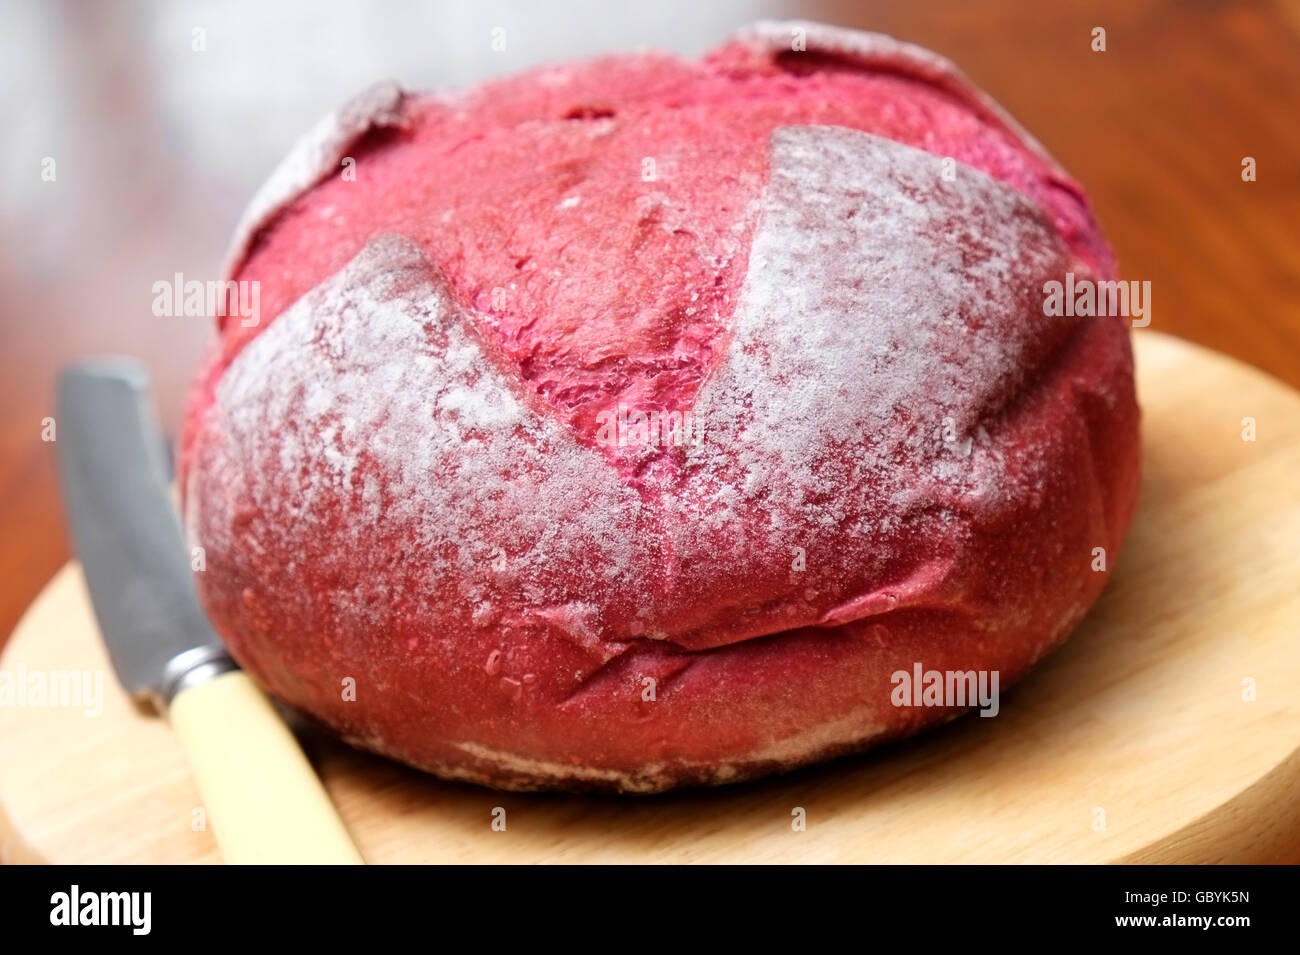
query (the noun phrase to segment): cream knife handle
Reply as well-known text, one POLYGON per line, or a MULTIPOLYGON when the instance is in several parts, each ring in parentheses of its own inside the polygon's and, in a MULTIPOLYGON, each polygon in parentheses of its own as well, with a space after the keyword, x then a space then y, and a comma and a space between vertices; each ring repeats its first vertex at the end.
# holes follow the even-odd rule
POLYGON ((182 688, 170 702, 170 720, 187 754, 217 842, 227 864, 364 864, 362 859, 315 772, 290 731, 266 697, 243 671, 231 670, 206 681, 182 688))

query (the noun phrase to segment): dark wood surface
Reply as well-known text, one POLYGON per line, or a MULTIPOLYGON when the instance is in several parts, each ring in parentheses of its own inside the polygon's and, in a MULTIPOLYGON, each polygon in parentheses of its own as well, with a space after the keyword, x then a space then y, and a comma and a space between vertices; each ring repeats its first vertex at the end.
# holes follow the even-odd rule
POLYGON ((107 351, 140 356, 152 371, 165 425, 174 432, 188 378, 210 331, 202 319, 157 318, 150 311, 152 283, 180 271, 190 277, 213 278, 242 203, 309 121, 370 80, 393 76, 416 86, 453 83, 597 50, 657 45, 696 55, 745 21, 765 16, 799 16, 890 33, 942 51, 1012 111, 1088 189, 1127 278, 1152 282, 1153 327, 1226 351, 1300 387, 1300 4, 1297 0, 1056 2, 936 0, 907 2, 646 5, 634 21, 612 4, 609 23, 567 23, 562 4, 548 14, 515 12, 522 5, 492 4, 442 19, 395 6, 382 20, 365 22, 306 3, 254 16, 192 5, 78 4, 6 5, 0 60, 0 100, 8 117, 0 274, 0 374, 6 392, 0 422, 0 635, 8 635, 25 607, 68 556, 51 445, 41 441, 41 419, 53 413, 53 376, 62 362, 107 351), (489 53, 487 34, 495 23, 506 23, 518 53, 489 53), (208 50, 200 55, 189 49, 196 24, 205 24, 208 50), (1248 155, 1257 160, 1258 182, 1242 182, 1241 162, 1248 155), (1090 50, 1092 28, 1107 29, 1107 52, 1090 50), (41 182, 40 161, 55 156, 57 181, 41 182))

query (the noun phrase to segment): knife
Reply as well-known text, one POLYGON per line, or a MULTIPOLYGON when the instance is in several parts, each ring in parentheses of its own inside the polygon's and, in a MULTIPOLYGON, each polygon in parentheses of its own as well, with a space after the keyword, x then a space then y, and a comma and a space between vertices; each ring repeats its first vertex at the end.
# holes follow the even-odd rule
POLYGON ((198 602, 182 528, 170 499, 166 448, 149 399, 147 374, 136 361, 107 357, 65 368, 59 379, 57 419, 60 474, 75 549, 82 566, 98 623, 120 684, 135 698, 149 701, 169 719, 186 753, 218 845, 227 863, 361 864, 361 858, 322 785, 294 737, 266 697, 228 655, 198 602))

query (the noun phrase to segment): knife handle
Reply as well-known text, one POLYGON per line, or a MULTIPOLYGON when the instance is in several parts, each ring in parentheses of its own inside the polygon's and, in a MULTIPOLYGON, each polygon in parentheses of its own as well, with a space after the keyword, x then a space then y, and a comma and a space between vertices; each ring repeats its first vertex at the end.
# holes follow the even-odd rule
POLYGON ((361 857, 316 774, 293 735, 262 692, 242 670, 231 670, 204 682, 184 688, 172 699, 169 710, 172 724, 186 752, 218 844, 227 864, 364 864, 361 857))

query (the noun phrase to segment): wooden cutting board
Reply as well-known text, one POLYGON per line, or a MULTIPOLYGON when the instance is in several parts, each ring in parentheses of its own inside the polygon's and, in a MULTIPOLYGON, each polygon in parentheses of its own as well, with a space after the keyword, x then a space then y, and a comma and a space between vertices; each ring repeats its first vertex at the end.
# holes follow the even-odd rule
MULTIPOLYGON (((500 793, 441 781, 353 750, 310 728, 301 737, 368 862, 917 862, 1300 861, 1300 396, 1250 367, 1166 336, 1140 331, 1136 337, 1145 447, 1144 490, 1127 546, 1108 590, 1073 638, 1004 699, 998 719, 967 717, 918 739, 759 784, 659 797, 573 797, 500 793), (1244 418, 1254 419, 1258 440, 1243 441, 1244 418), (806 831, 791 826, 797 806, 805 811, 806 831), (505 831, 492 828, 497 806, 505 810, 505 831)), ((221 861, 211 833, 192 825, 200 799, 166 723, 135 708, 118 688, 101 647, 77 565, 60 571, 24 617, 0 660, 0 672, 90 671, 103 674, 102 713, 79 707, 0 706, 0 859, 63 863, 221 861)))

